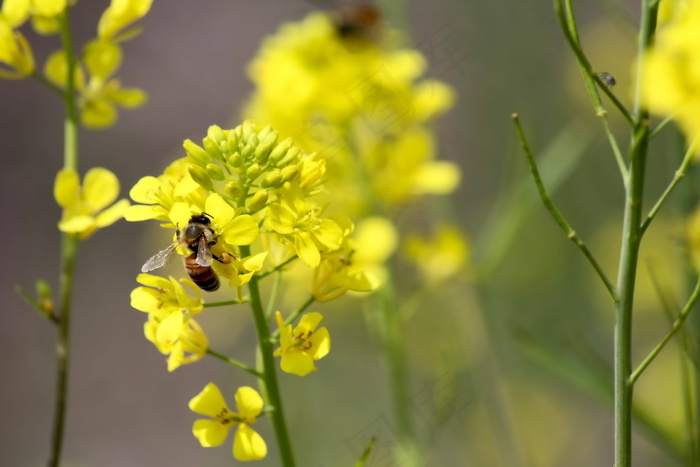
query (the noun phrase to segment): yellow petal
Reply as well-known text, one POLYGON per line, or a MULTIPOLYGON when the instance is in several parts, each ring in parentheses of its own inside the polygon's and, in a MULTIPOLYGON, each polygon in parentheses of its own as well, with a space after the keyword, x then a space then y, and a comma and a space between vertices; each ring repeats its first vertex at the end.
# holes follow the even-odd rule
POLYGON ((259 393, 251 387, 245 386, 238 388, 235 395, 236 405, 240 415, 249 420, 253 420, 261 413, 263 406, 263 400, 259 393))
POLYGON ((2 4, 2 15, 7 21, 12 28, 16 28, 23 24, 29 16, 30 4, 30 0, 4 0, 2 4))
POLYGON ((413 189, 416 194, 447 194, 453 192, 459 184, 460 180, 460 172, 459 168, 455 163, 447 161, 435 161, 428 164, 424 164, 417 173, 413 189))
POLYGON ((301 232, 295 236, 295 248, 299 257, 305 265, 311 268, 314 268, 318 266, 320 262, 320 254, 317 246, 311 239, 310 233, 301 232))
POLYGON ((130 297, 132 307, 140 311, 147 312, 152 312, 157 311, 161 302, 158 296, 158 291, 145 287, 138 287, 131 292, 130 297))
POLYGON ((147 220, 156 218, 159 214, 159 210, 160 206, 140 205, 133 205, 127 207, 124 212, 124 217, 127 221, 132 222, 147 220))
POLYGON ((138 88, 121 88, 117 89, 111 90, 108 93, 109 98, 114 102, 122 107, 130 109, 139 107, 146 103, 148 96, 146 92, 138 88))
POLYGON ((111 38, 117 34, 120 30, 129 26, 130 24, 144 16, 149 10, 153 0, 112 0, 111 4, 103 13, 98 24, 98 35, 102 38, 111 38))
POLYGON ((301 319, 298 326, 297 326, 295 334, 304 333, 315 330, 318 325, 323 318, 323 314, 316 312, 312 312, 304 315, 301 319))
POLYGON ((84 202, 88 204, 91 212, 95 213, 101 210, 116 200, 119 192, 119 182, 116 176, 108 170, 103 168, 93 168, 86 173, 83 184, 83 194, 84 202))
POLYGON ((175 342, 179 337, 182 331, 183 325, 183 313, 179 310, 175 310, 162 320, 156 331, 156 339, 157 341, 167 345, 175 342))
POLYGON ((329 219, 322 219, 318 229, 313 230, 313 233, 316 239, 327 248, 331 250, 335 250, 339 248, 343 239, 343 231, 335 222, 329 219))
POLYGON ((258 460, 264 458, 267 453, 267 447, 265 442, 261 436, 246 424, 241 424, 238 429, 234 438, 233 455, 237 460, 244 461, 258 460))
POLYGON ((225 425, 216 420, 207 420, 201 419, 194 422, 193 427, 193 434, 200 442, 201 446, 206 447, 212 447, 221 445, 225 440, 231 425, 225 425))
POLYGON ((138 202, 136 203, 151 204, 156 203, 158 200, 154 198, 153 194, 159 192, 161 183, 156 177, 148 176, 142 178, 130 189, 129 195, 133 201, 138 202))
POLYGON ((80 115, 81 122, 85 127, 95 129, 102 129, 110 126, 117 120, 117 113, 113 104, 106 99, 102 98, 87 102, 80 115))
POLYGON ((96 218, 96 226, 101 228, 110 225, 119 220, 123 218, 126 211, 130 204, 128 200, 122 199, 116 203, 105 210, 99 213, 96 218))
POLYGON ((211 417, 215 417, 222 412, 222 409, 226 409, 227 412, 230 412, 218 387, 214 383, 210 383, 196 396, 190 400, 189 405, 190 410, 202 415, 206 415, 211 417))
POLYGON ((241 215, 234 218, 226 229, 224 234, 224 238, 227 243, 234 245, 250 245, 256 240, 259 234, 259 228, 253 217, 249 215, 241 215))
POLYGON ((54 189, 54 197, 59 205, 65 208, 70 208, 79 202, 80 190, 78 173, 71 169, 63 169, 58 172, 55 180, 54 189))
POLYGON ((242 262, 243 267, 248 271, 256 272, 262 269, 265 260, 269 252, 265 252, 259 253, 243 259, 242 262))
POLYGON ((99 78, 105 79, 114 74, 121 65, 122 59, 122 49, 115 43, 108 40, 92 40, 85 46, 83 60, 90 74, 99 78))
POLYGON ((55 16, 62 12, 66 8, 67 0, 32 0, 32 4, 38 15, 45 16, 55 16))
POLYGON ((313 358, 308 353, 296 350, 290 350, 290 351, 283 353, 280 366, 283 371, 300 376, 304 376, 311 372, 316 370, 313 358))
POLYGON ((58 225, 59 230, 64 232, 71 233, 83 233, 95 227, 94 218, 90 216, 73 216, 66 219, 60 221, 58 225))
POLYGON ((356 248, 356 257, 358 261, 377 262, 384 262, 395 252, 398 242, 398 234, 394 225, 391 221, 386 218, 379 216, 373 216, 364 219, 358 223, 354 237, 356 248))
POLYGON ((312 358, 315 360, 321 359, 329 353, 331 343, 329 334, 328 329, 324 327, 315 331, 312 335, 310 339, 312 346, 309 352, 312 358))

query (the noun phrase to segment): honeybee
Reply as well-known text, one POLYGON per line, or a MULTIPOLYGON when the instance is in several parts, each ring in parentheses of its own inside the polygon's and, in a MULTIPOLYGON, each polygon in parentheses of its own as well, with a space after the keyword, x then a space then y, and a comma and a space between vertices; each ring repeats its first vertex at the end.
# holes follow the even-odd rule
POLYGON ((355 3, 343 5, 340 9, 339 14, 335 21, 336 31, 341 38, 354 38, 375 39, 378 32, 382 18, 380 10, 375 6, 369 3, 355 3))
POLYGON ((195 284, 202 289, 208 291, 216 291, 220 285, 218 277, 211 266, 213 259, 226 264, 231 261, 230 255, 226 254, 223 259, 212 254, 211 247, 217 243, 216 235, 211 226, 210 216, 203 212, 200 214, 192 215, 187 225, 181 232, 178 226, 176 232, 177 240, 153 256, 142 266, 141 271, 145 273, 163 266, 168 263, 175 253, 178 246, 192 250, 192 254, 185 258, 184 262, 187 273, 195 284))

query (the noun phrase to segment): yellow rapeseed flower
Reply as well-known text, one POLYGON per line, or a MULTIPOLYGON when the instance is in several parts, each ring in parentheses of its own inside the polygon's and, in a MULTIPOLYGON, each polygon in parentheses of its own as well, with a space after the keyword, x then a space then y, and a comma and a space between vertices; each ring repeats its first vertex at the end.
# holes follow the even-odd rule
POLYGON ((20 32, 13 29, 9 21, 0 13, 0 66, 0 78, 9 79, 20 79, 31 75, 34 71, 35 65, 32 50, 28 42, 20 32))
POLYGON ((210 417, 210 419, 197 419, 193 426, 193 433, 203 447, 219 446, 224 442, 230 429, 234 426, 239 426, 234 437, 233 454, 234 458, 241 461, 259 460, 265 457, 267 453, 267 447, 263 438, 249 426, 255 423, 263 408, 263 400, 259 393, 252 388, 247 386, 241 387, 236 391, 235 398, 238 413, 231 411, 228 407, 218 387, 210 382, 202 391, 189 402, 189 408, 196 413, 210 417))
POLYGON ((322 358, 330 352, 330 337, 328 331, 325 327, 316 329, 324 316, 316 312, 304 314, 294 331, 291 324, 285 326, 284 321, 280 312, 276 312, 276 319, 280 332, 280 347, 274 352, 274 356, 281 356, 281 369, 286 372, 302 376, 317 370, 314 361, 322 358))

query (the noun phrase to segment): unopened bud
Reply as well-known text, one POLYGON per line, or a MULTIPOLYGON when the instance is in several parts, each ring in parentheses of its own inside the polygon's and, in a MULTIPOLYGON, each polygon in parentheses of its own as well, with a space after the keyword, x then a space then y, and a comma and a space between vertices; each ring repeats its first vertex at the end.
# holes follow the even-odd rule
POLYGON ((268 198, 268 191, 263 189, 258 191, 246 201, 246 206, 250 212, 255 212, 259 211, 264 208, 267 202, 268 198))
POLYGON ((212 160, 211 159, 210 155, 201 147, 189 139, 186 139, 183 144, 183 146, 187 154, 190 161, 195 164, 199 166, 203 167, 212 160))
POLYGON ((250 180, 254 180, 261 175, 261 167, 257 164, 252 164, 246 171, 246 175, 250 180))
POLYGON ((194 164, 190 164, 188 168, 190 175, 194 181, 204 188, 208 190, 214 187, 213 186, 211 180, 207 174, 207 172, 204 168, 194 164))
POLYGON ((225 176, 223 171, 220 166, 215 164, 211 163, 206 166, 206 172, 209 177, 213 180, 220 181, 224 180, 225 176))

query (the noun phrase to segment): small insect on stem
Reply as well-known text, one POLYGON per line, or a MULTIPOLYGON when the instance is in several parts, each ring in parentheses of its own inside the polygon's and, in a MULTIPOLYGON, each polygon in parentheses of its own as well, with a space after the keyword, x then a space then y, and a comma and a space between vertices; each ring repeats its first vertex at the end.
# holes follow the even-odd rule
POLYGON ((612 88, 616 85, 616 81, 615 79, 610 73, 606 72, 602 72, 597 74, 598 77, 605 83, 608 88, 612 88))

